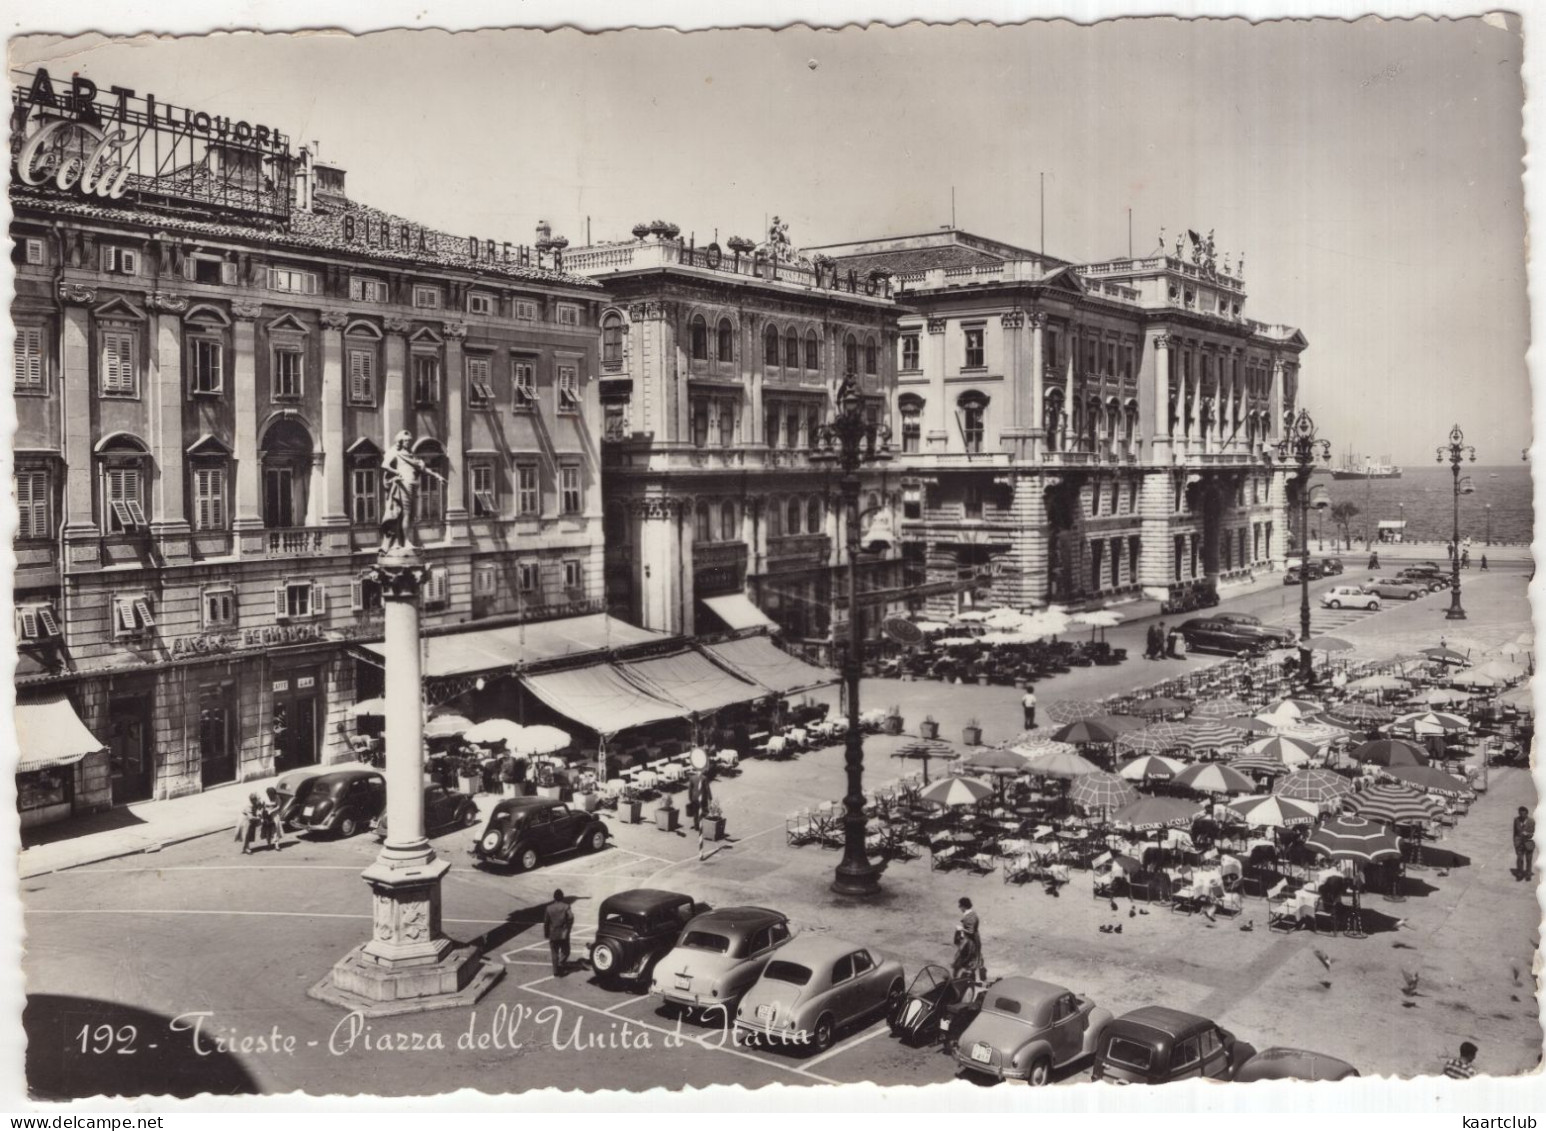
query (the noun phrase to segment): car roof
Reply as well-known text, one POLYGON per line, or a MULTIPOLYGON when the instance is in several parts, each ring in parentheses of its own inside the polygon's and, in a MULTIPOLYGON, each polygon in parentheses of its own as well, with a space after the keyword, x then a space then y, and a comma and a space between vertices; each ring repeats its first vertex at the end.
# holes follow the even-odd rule
MULTIPOLYGON (((796 935, 778 951, 779 960, 814 966, 833 961, 857 950, 869 948, 829 936, 813 934, 796 935)), ((879 961, 880 956, 870 952, 879 961)))
POLYGON ((693 897, 682 893, 661 889, 632 889, 617 893, 603 900, 600 911, 646 912, 662 904, 673 904, 685 901, 692 901, 693 897))
POLYGON ((710 910, 697 916, 690 922, 689 926, 698 929, 717 927, 724 929, 748 932, 776 921, 783 921, 787 918, 780 912, 759 906, 737 906, 710 910))
POLYGON ((1116 1019, 1111 1025, 1122 1028, 1139 1027, 1154 1030, 1172 1039, 1180 1039, 1196 1031, 1210 1027, 1215 1024, 1206 1018, 1165 1006, 1145 1006, 1130 1012, 1116 1019))
POLYGON ((1001 995, 1015 998, 1026 1004, 1034 1004, 1072 992, 1065 987, 1060 985, 1025 976, 1013 975, 999 980, 988 987, 989 1001, 992 995, 1001 995))
POLYGON ((1244 1077, 1248 1081, 1254 1079, 1298 1078, 1303 1079, 1331 1079, 1360 1075, 1355 1067, 1342 1059, 1314 1051, 1287 1047, 1274 1047, 1258 1052, 1241 1066, 1236 1078, 1244 1077))
POLYGON ((534 797, 518 797, 502 800, 496 805, 495 812, 525 812, 534 811, 541 808, 556 808, 561 806, 565 803, 550 798, 534 797))
POLYGON ((384 776, 380 771, 352 770, 344 770, 320 774, 312 780, 317 784, 343 782, 364 779, 375 779, 384 781, 384 776))

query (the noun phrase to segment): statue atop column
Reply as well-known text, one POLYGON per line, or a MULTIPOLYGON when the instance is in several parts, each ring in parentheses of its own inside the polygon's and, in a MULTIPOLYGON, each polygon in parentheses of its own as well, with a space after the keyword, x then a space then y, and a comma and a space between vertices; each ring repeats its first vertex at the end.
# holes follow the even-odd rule
POLYGON ((413 436, 405 430, 397 434, 393 450, 385 455, 382 462, 386 498, 380 527, 381 533, 380 554, 389 555, 411 552, 418 548, 411 542, 411 528, 421 475, 427 475, 443 483, 445 479, 427 466, 425 461, 413 454, 411 447, 413 436))

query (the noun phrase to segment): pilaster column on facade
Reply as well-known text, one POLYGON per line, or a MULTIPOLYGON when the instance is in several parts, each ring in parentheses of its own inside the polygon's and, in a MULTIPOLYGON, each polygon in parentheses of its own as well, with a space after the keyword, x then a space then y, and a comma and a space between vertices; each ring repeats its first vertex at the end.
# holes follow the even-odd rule
POLYGON ((946 337, 947 319, 928 318, 927 325, 929 359, 925 365, 930 377, 925 414, 926 432, 924 439, 924 450, 942 452, 948 449, 949 434, 947 424, 949 417, 946 401, 946 337))
POLYGON ((747 498, 740 511, 740 528, 741 540, 747 549, 747 576, 762 572, 762 561, 758 539, 759 518, 757 512, 762 505, 760 500, 747 498))
POLYGON ((445 347, 446 460, 446 502, 444 539, 449 542, 466 540, 469 514, 465 502, 465 481, 466 477, 464 412, 465 400, 465 367, 463 348, 468 329, 467 324, 446 322, 441 326, 445 347))
POLYGON ((162 536, 188 535, 190 528, 184 503, 184 470, 182 432, 182 405, 187 396, 183 381, 181 320, 189 305, 186 298, 157 292, 147 296, 146 304, 150 312, 147 328, 147 441, 158 462, 148 484, 150 530, 161 541, 162 557, 186 558, 191 550, 186 540, 163 541, 162 536))
POLYGON ((744 440, 747 445, 762 445, 766 444, 765 409, 763 398, 764 376, 760 366, 751 366, 746 371, 749 375, 747 416, 748 430, 744 440))
MULTIPOLYGON (((260 490, 261 469, 257 452, 257 428, 256 321, 262 314, 262 304, 237 301, 232 303, 234 364, 233 368, 235 491, 232 527, 237 532, 261 529, 260 490)), ((238 538, 234 541, 239 549, 242 540, 238 538)))
POLYGON ((91 352, 91 324, 90 305, 96 302, 96 291, 91 288, 62 284, 58 292, 63 303, 61 367, 63 452, 66 469, 64 500, 64 537, 66 542, 90 542, 91 546, 81 546, 79 554, 67 551, 67 568, 97 561, 98 527, 94 519, 93 493, 91 352))
POLYGON ((1140 484, 1138 509, 1141 521, 1141 539, 1138 582, 1145 587, 1168 587, 1174 580, 1173 540, 1172 523, 1174 516, 1174 484, 1171 471, 1145 473, 1140 484))
POLYGON ((1171 462, 1174 445, 1171 420, 1171 391, 1176 393, 1175 408, 1178 413, 1181 409, 1182 390, 1173 387, 1173 359, 1171 349, 1174 340, 1168 332, 1154 335, 1152 339, 1155 361, 1155 374, 1152 389, 1146 390, 1152 397, 1152 410, 1150 417, 1153 423, 1152 455, 1156 462, 1165 463, 1171 462))
POLYGON ((679 517, 682 508, 678 500, 655 496, 637 500, 631 504, 639 515, 638 557, 634 564, 635 580, 641 627, 668 633, 680 633, 682 559, 679 517))
POLYGON ((830 497, 824 500, 824 532, 829 540, 828 566, 832 568, 838 568, 844 561, 842 551, 847 542, 842 535, 842 513, 844 509, 840 500, 834 502, 830 497))
POLYGON ((695 631, 695 542, 696 538, 695 507, 691 508, 684 502, 676 517, 679 551, 677 556, 678 566, 678 576, 676 580, 677 604, 677 632, 691 636, 695 631))
POLYGON ((1000 432, 1000 447, 1016 462, 1025 457, 1031 418, 1029 379, 1027 371, 1031 365, 1030 348, 1025 327, 1027 319, 1024 311, 1014 310, 1001 313, 1000 320, 1003 348, 1003 368, 1007 397, 1007 406, 1000 432))
POLYGON ((1044 402, 1046 312, 1034 311, 1028 316, 1031 329, 1030 350, 1029 401, 1027 419, 1031 438, 1026 448, 1026 459, 1037 460, 1045 449, 1044 402))
POLYGON ((1000 586, 1012 607, 1020 610, 1044 604, 1049 591, 1047 538, 1049 522, 1045 494, 1047 487, 1057 485, 1058 478, 1039 474, 1027 474, 1014 477, 1011 501, 1011 552, 1009 556, 1010 572, 1000 578, 1000 586))
POLYGON ((391 317, 384 321, 385 332, 383 367, 381 451, 390 452, 395 446, 395 436, 407 426, 408 385, 409 374, 407 335, 412 325, 406 318, 391 317))
POLYGON ((1287 491, 1289 470, 1276 467, 1271 473, 1268 496, 1270 529, 1269 544, 1269 553, 1273 569, 1285 569, 1287 557, 1289 513, 1287 491))
POLYGON ((342 335, 348 320, 347 312, 329 311, 323 314, 323 387, 320 405, 320 448, 313 453, 310 499, 307 514, 307 523, 342 527, 348 524, 344 495, 344 446, 343 421, 346 393, 344 375, 342 335))

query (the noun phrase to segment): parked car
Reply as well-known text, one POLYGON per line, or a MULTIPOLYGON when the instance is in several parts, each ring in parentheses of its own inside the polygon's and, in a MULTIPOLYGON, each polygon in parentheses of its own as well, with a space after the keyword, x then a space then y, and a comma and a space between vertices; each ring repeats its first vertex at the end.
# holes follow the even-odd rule
MULTIPOLYGON (((424 824, 427 836, 449 830, 473 827, 480 818, 473 797, 465 793, 438 785, 428 785, 424 791, 424 824)), ((374 831, 377 839, 385 839, 388 829, 388 816, 384 813, 374 821, 374 831)))
POLYGON ((971 995, 973 979, 969 972, 956 975, 939 964, 926 964, 914 976, 903 998, 894 1005, 887 1019, 891 1034, 906 1044, 919 1045, 930 1044, 953 1029, 964 1029, 980 1008, 982 998, 971 995))
POLYGON ((870 949, 827 936, 803 935, 790 941, 767 963, 757 981, 745 993, 736 1011, 736 1029, 751 1041, 820 1052, 830 1047, 840 1029, 894 1005, 904 996, 905 976, 901 963, 870 949))
POLYGON ((300 799, 309 790, 311 782, 326 774, 354 770, 369 772, 376 768, 361 762, 307 766, 288 771, 278 777, 274 787, 280 806, 277 819, 281 828, 288 829, 295 827, 295 819, 300 811, 300 799))
POLYGON ((1324 608, 1339 609, 1345 607, 1378 610, 1383 606, 1379 594, 1365 591, 1362 587, 1355 585, 1336 585, 1320 594, 1320 603, 1324 608))
POLYGON ((1209 1019, 1163 1006, 1146 1006, 1119 1017, 1105 1026, 1098 1038, 1091 1079, 1125 1083, 1159 1084, 1192 1077, 1228 1079, 1234 1066, 1255 1052, 1209 1019))
POLYGON ((293 803, 282 808, 282 812, 288 812, 288 827, 301 832, 333 833, 347 838, 369 827, 385 808, 386 786, 384 775, 379 770, 343 770, 324 773, 307 779, 300 786, 293 803))
POLYGON ((1451 582, 1450 578, 1426 567, 1408 567, 1396 572, 1395 580, 1409 583, 1421 587, 1427 591, 1432 592, 1449 587, 1451 582))
POLYGON ((687 895, 665 889, 628 889, 604 899, 599 907, 595 939, 589 944, 591 966, 600 981, 608 982, 649 978, 659 958, 672 950, 687 923, 708 906, 687 895))
POLYGON ((1264 624, 1260 618, 1250 614, 1234 612, 1223 612, 1212 615, 1211 619, 1224 622, 1238 627, 1243 631, 1277 641, 1293 642, 1297 636, 1292 630, 1285 627, 1264 624))
POLYGON ((1342 562, 1339 558, 1332 557, 1321 559, 1319 564, 1322 572, 1322 576, 1333 576, 1342 574, 1344 571, 1344 566, 1342 562))
POLYGON ((605 848, 610 834, 605 824, 595 815, 572 809, 565 803, 550 798, 518 797, 500 801, 490 815, 482 833, 472 848, 480 864, 511 866, 523 871, 532 870, 543 860, 557 854, 579 850, 600 851, 605 848))
POLYGON ((1178 630, 1185 639, 1189 650, 1221 652, 1236 655, 1262 650, 1270 644, 1268 638, 1249 630, 1249 626, 1242 627, 1216 618, 1192 618, 1182 623, 1178 630))
POLYGON ((732 1019, 734 1006, 760 975, 769 961, 793 936, 785 915, 767 908, 743 906, 704 911, 688 923, 673 948, 656 964, 650 991, 661 996, 668 1005, 691 1010, 721 1010, 725 1021, 732 1019))
POLYGON ((1426 589, 1392 578, 1371 578, 1361 586, 1364 592, 1376 594, 1383 598, 1398 600, 1416 600, 1426 594, 1426 589))
POLYGON ((1002 1079, 1025 1080, 1036 1086, 1048 1085, 1055 1070, 1093 1055, 1100 1031, 1114 1016, 1107 1010, 1096 1006, 1091 999, 1055 984, 1018 975, 999 980, 987 988, 981 1011, 960 1036, 956 1054, 957 1063, 967 1071, 1002 1079))
POLYGON ((1349 1063, 1325 1054, 1293 1048, 1275 1047, 1260 1051, 1235 1070, 1234 1082, 1251 1082, 1270 1079, 1321 1080, 1338 1080, 1360 1076, 1359 1071, 1349 1063))

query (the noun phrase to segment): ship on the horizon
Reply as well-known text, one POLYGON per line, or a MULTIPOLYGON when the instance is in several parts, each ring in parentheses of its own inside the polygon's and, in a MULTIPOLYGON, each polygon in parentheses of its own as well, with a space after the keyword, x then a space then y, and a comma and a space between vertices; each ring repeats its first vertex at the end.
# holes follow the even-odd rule
POLYGON ((1371 457, 1364 457, 1360 464, 1349 450, 1341 465, 1330 470, 1334 480, 1398 479, 1402 477, 1402 468, 1391 463, 1388 455, 1377 460, 1371 457))

